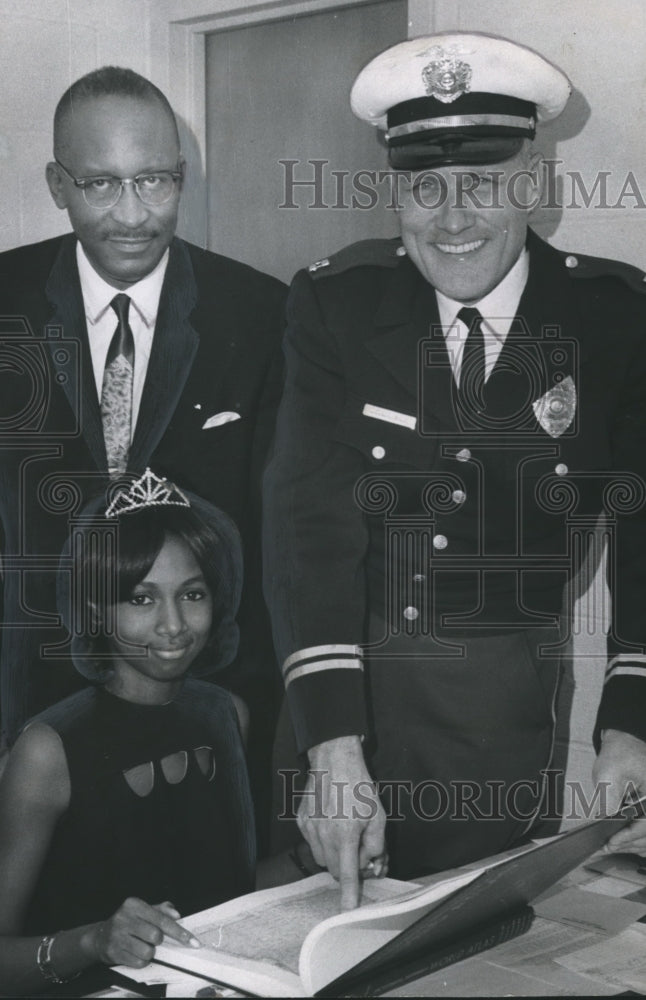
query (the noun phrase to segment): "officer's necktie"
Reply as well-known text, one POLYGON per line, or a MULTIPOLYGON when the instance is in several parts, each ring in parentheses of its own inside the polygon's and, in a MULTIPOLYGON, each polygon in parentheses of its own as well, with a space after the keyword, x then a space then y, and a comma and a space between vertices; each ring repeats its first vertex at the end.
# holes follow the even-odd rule
POLYGON ((464 402, 468 402, 470 409, 480 409, 482 404, 482 394, 485 377, 485 351, 482 324, 483 318, 478 309, 464 306, 460 310, 456 316, 468 327, 468 334, 463 350, 460 370, 459 393, 464 402))
POLYGON ((109 346, 103 377, 101 401, 101 412, 109 473, 112 478, 126 471, 131 438, 133 378, 134 370, 134 339, 128 320, 130 297, 120 292, 112 301, 111 305, 118 317, 118 324, 109 346))

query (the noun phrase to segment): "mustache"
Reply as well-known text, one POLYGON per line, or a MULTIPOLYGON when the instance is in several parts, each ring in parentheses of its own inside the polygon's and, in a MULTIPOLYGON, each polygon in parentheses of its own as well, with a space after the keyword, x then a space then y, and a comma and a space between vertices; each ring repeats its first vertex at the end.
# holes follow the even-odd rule
POLYGON ((117 240, 139 240, 152 239, 159 236, 159 231, 146 229, 142 230, 124 230, 126 231, 110 230, 103 235, 104 240, 114 239, 117 240))

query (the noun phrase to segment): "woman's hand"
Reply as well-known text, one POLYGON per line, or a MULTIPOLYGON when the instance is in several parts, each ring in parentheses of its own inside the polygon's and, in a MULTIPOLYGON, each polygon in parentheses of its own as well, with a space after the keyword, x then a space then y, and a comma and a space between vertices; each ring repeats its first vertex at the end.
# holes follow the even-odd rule
POLYGON ((110 965, 121 964, 141 969, 154 958, 156 946, 167 936, 181 944, 196 948, 200 947, 199 941, 177 923, 180 915, 169 901, 153 906, 137 898, 128 898, 110 919, 88 927, 89 943, 94 960, 110 965))

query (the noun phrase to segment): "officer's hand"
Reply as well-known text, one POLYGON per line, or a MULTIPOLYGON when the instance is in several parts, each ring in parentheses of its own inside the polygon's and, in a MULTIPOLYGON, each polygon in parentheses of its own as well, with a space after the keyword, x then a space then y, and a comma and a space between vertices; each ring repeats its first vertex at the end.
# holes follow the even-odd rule
POLYGON ((156 946, 167 936, 182 944, 200 948, 200 942, 176 922, 180 915, 168 901, 153 907, 139 898, 128 898, 110 919, 89 927, 91 948, 94 960, 110 965, 121 964, 141 969, 154 958, 156 946))
POLYGON ((311 749, 309 753, 311 769, 297 819, 300 830, 308 842, 317 865, 325 866, 340 883, 342 911, 355 908, 359 901, 359 877, 381 876, 387 874, 387 857, 385 849, 385 814, 364 760, 359 737, 352 736, 330 740, 311 749))
MULTIPOLYGON (((606 812, 610 815, 619 810, 623 802, 633 798, 646 795, 646 742, 624 732, 610 729, 605 731, 600 752, 593 768, 593 780, 598 784, 603 783, 606 788, 606 812)), ((621 851, 646 855, 646 819, 637 819, 616 834, 608 841, 607 849, 611 851, 621 851)))

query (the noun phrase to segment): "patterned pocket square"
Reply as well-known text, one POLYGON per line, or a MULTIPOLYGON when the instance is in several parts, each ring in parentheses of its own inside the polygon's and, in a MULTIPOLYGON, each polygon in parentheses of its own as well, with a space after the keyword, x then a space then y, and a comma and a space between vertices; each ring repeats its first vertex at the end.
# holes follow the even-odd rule
POLYGON ((558 437, 566 431, 573 421, 575 415, 577 398, 575 385, 570 375, 561 381, 532 404, 537 421, 548 434, 553 437, 558 437))
POLYGON ((209 429, 220 426, 226 423, 235 421, 241 419, 241 415, 238 413, 230 411, 224 411, 208 418, 202 426, 202 429, 209 429))

